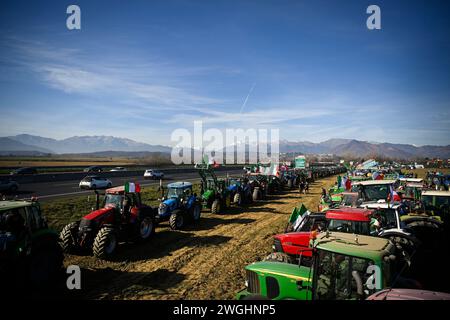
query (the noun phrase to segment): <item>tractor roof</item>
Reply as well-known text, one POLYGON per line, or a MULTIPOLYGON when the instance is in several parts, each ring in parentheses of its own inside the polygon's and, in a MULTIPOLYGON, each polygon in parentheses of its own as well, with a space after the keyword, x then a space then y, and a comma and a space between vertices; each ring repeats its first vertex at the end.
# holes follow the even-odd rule
POLYGON ((392 209, 397 209, 401 204, 397 202, 392 203, 382 202, 383 203, 375 202, 372 202, 368 203, 364 203, 360 206, 369 209, 392 209))
POLYGON ((372 185, 386 185, 393 184, 397 181, 395 180, 365 180, 367 181, 362 181, 354 182, 353 185, 361 185, 365 186, 372 185))
POLYGON ((191 182, 175 182, 167 185, 168 188, 177 189, 185 189, 193 187, 191 182))
POLYGON ((24 207, 33 205, 33 202, 21 200, 6 200, 4 201, 0 201, 0 212, 6 210, 7 210, 24 207))
POLYGON ((450 197, 450 191, 443 191, 429 190, 426 190, 422 191, 422 196, 439 196, 450 197))
POLYGON ((393 253, 394 246, 388 246, 391 242, 387 239, 376 237, 343 233, 335 232, 324 232, 319 234, 315 241, 315 248, 351 256, 370 259, 374 261, 380 261, 385 256, 393 253))
POLYGON ((125 192, 125 187, 123 186, 117 186, 119 187, 115 187, 107 189, 106 192, 108 194, 124 194, 125 192))
POLYGON ((326 218, 329 219, 343 220, 354 221, 358 221, 365 222, 370 221, 370 217, 373 212, 374 211, 366 209, 360 208, 349 208, 345 207, 343 208, 335 209, 331 209, 326 212, 326 218))
POLYGON ((423 179, 421 178, 400 178, 399 180, 403 182, 404 181, 406 182, 419 183, 423 182, 423 179))
POLYGON ((407 187, 419 188, 423 188, 423 184, 419 183, 407 183, 406 186, 407 187))

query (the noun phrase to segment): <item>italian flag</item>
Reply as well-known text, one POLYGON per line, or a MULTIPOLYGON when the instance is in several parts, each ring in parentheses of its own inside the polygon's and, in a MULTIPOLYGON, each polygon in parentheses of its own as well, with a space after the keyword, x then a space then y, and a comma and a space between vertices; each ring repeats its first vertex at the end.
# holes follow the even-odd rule
POLYGON ((136 183, 132 183, 128 182, 125 185, 125 192, 128 193, 139 193, 141 190, 140 185, 136 183))
POLYGON ((220 166, 212 156, 210 159, 206 153, 203 158, 203 163, 206 164, 214 166, 212 167, 215 168, 216 168, 220 166))

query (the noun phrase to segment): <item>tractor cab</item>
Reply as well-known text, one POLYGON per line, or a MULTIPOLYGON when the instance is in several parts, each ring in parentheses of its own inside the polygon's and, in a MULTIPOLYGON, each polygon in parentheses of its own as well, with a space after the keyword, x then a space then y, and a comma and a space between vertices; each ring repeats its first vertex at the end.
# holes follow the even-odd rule
POLYGON ((424 206, 426 212, 430 212, 435 215, 438 215, 442 217, 448 217, 450 213, 450 191, 442 191, 428 190, 424 190, 421 195, 421 199, 424 206))
POLYGON ((162 203, 163 204, 171 208, 177 207, 187 202, 193 194, 192 189, 192 183, 188 182, 177 182, 168 184, 167 188, 167 192, 162 203))
POLYGON ((46 219, 42 213, 39 203, 33 199, 31 201, 17 200, 0 201, 0 281, 3 290, 14 289, 22 289, 23 284, 29 285, 40 289, 54 285, 63 266, 63 254, 59 242, 58 233, 48 227, 46 219))
POLYGON ((423 188, 423 184, 421 183, 406 183, 403 187, 401 191, 403 194, 402 198, 404 199, 415 200, 420 200, 421 195, 423 188))
POLYGON ((366 202, 382 200, 386 200, 390 193, 391 188, 395 190, 398 185, 398 180, 368 180, 366 181, 352 182, 352 192, 358 192, 363 201, 366 202))
MULTIPOLYGON (((128 223, 128 218, 136 218, 136 212, 142 207, 140 190, 126 190, 126 186, 120 186, 112 188, 106 190, 105 195, 103 199, 103 204, 102 208, 107 209, 112 207, 116 214, 121 213, 121 219, 125 221, 122 222, 128 223)), ((99 207, 96 208, 99 210, 99 207)))
POLYGON ((193 187, 192 183, 183 181, 168 184, 166 196, 162 200, 158 209, 157 222, 160 222, 169 220, 170 227, 174 230, 183 228, 189 220, 196 222, 200 219, 201 211, 201 207, 195 193, 193 193, 193 187))

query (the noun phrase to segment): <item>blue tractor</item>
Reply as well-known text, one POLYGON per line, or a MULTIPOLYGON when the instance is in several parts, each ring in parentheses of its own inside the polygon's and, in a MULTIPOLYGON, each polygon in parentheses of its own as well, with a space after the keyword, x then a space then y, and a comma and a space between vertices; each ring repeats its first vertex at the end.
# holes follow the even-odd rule
POLYGON ((227 177, 227 189, 229 190, 231 199, 233 199, 233 204, 240 205, 252 203, 253 201, 252 195, 253 191, 251 184, 249 182, 248 178, 244 177, 245 178, 237 177, 227 177))
POLYGON ((178 230, 184 227, 189 222, 199 222, 201 215, 201 204, 196 194, 193 193, 192 187, 192 183, 188 182, 177 182, 168 184, 167 188, 167 192, 159 206, 157 218, 158 222, 169 220, 170 229, 178 230))

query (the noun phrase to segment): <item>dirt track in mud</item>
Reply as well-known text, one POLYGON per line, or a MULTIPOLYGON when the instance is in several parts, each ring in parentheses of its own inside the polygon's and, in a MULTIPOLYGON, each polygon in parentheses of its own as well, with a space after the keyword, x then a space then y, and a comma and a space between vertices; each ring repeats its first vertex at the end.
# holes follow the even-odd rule
POLYGON ((74 298, 93 299, 233 299, 236 292, 243 288, 245 279, 244 266, 250 263, 263 258, 271 252, 272 236, 283 231, 293 207, 301 203, 313 210, 317 207, 320 197, 321 187, 330 188, 333 184, 336 177, 328 177, 312 184, 308 195, 299 195, 298 190, 286 191, 281 194, 271 196, 268 200, 255 203, 247 208, 232 208, 222 215, 213 215, 203 211, 201 222, 182 231, 172 231, 165 222, 158 228, 153 238, 145 244, 124 244, 120 246, 118 254, 114 261, 102 261, 90 256, 82 256, 66 255, 65 265, 76 264, 82 268, 82 291, 70 293, 74 298))

